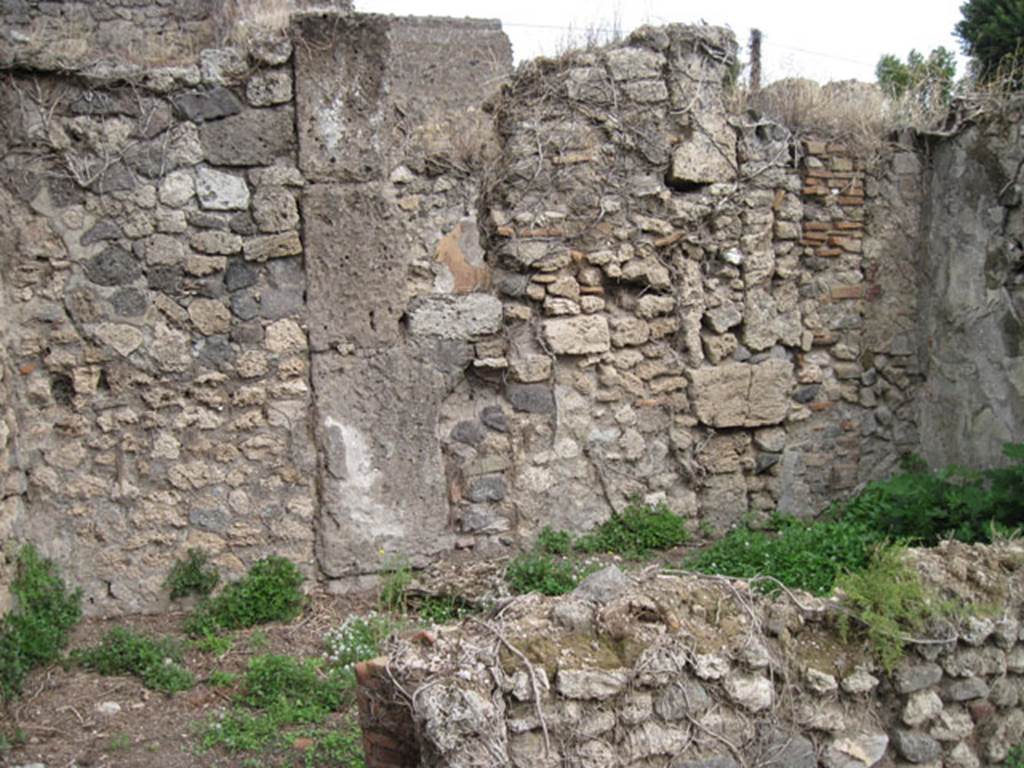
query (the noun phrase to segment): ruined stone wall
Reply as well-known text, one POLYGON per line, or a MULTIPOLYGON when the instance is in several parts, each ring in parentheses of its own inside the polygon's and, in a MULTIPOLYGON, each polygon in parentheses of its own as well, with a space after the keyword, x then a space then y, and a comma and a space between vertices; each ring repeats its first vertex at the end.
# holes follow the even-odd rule
MULTIPOLYGON (((16 543, 13 524, 23 513, 26 481, 18 450, 18 421, 15 416, 20 409, 14 384, 17 374, 9 353, 9 338, 14 331, 12 314, 10 310, 11 299, 7 289, 7 276, 14 260, 11 249, 5 249, 0 258, 0 541, 4 542, 0 560, 0 613, 9 609, 9 596, 4 588, 12 578, 16 543)), ((15 243, 17 235, 0 218, 0 242, 15 243)), ((11 199, 0 196, 0 204, 6 208, 11 199)))
POLYGON ((869 768, 873 766, 927 765, 966 768, 1000 764, 1024 735, 1024 643, 1021 639, 1021 565, 1024 549, 1015 542, 991 547, 946 543, 935 550, 911 552, 908 560, 930 586, 960 606, 991 607, 996 612, 929 626, 890 672, 880 666, 854 625, 846 640, 837 626, 837 604, 801 593, 768 599, 743 581, 687 574, 651 573, 626 576, 613 567, 589 576, 572 594, 554 599, 533 595, 516 600, 497 615, 394 641, 388 656, 358 666, 360 715, 370 768, 502 766, 729 768, 756 766, 786 768, 869 768))
MULTIPOLYGON (((511 72, 511 49, 497 22, 355 16, 327 24, 312 14, 298 24, 297 69, 300 166, 309 183, 303 195, 310 339, 319 460, 318 562, 325 576, 343 590, 400 558, 419 566, 455 548, 461 532, 464 547, 512 529, 511 521, 461 522, 452 515, 442 442, 447 414, 460 409, 473 414, 497 398, 475 379, 503 354, 501 303, 493 295, 475 218, 483 168, 495 149, 492 121, 482 108, 511 72)), ((470 442, 493 446, 493 462, 510 460, 497 409, 491 430, 478 427, 470 442)))
POLYGON ((919 341, 928 379, 921 396, 921 455, 939 465, 952 461, 979 466, 1000 463, 1003 442, 1024 440, 1024 277, 1022 246, 1024 239, 1021 174, 1024 158, 1020 119, 1011 114, 970 127, 960 135, 932 146, 927 200, 924 211, 926 225, 921 270, 922 321, 919 341))
POLYGON ((881 265, 912 271, 911 250, 892 250, 894 186, 913 195, 917 177, 903 168, 887 170, 888 159, 869 169, 845 147, 818 140, 797 141, 783 127, 726 112, 724 85, 736 51, 731 37, 718 29, 669 27, 635 32, 627 45, 529 65, 517 73, 498 115, 505 145, 497 182, 484 200, 497 289, 503 298, 509 347, 503 393, 515 415, 512 432, 516 449, 506 505, 515 508, 521 528, 591 526, 634 498, 665 499, 673 510, 724 530, 747 510, 814 514, 834 498, 881 471, 916 441, 907 402, 914 379, 906 361, 913 350, 893 328, 880 303, 912 310, 914 282, 889 282, 881 265))
MULTIPOLYGON (((93 49, 44 45, 60 7, 26 8, 0 47, 6 80, 0 99, 5 374, 7 437, 3 524, 13 539, 34 541, 85 588, 93 614, 161 609, 166 569, 191 545, 208 549, 230 576, 269 552, 291 557, 336 591, 365 585, 398 560, 418 566, 461 549, 487 557, 509 553, 545 525, 584 531, 636 498, 665 503, 696 526, 718 531, 777 509, 810 516, 860 483, 891 473, 901 455, 921 448, 917 424, 948 408, 952 391, 935 374, 931 412, 919 406, 925 347, 917 343, 919 305, 933 318, 933 357, 960 328, 920 287, 918 237, 967 220, 922 207, 922 174, 975 166, 952 150, 937 150, 935 172, 908 141, 870 160, 827 138, 801 135, 726 105, 736 43, 725 30, 680 25, 639 30, 624 44, 531 63, 512 73, 510 45, 497 22, 385 17, 320 9, 295 14, 287 34, 251 38, 246 47, 206 48, 213 6, 118 5, 111 2, 59 6, 116 32, 122 22, 156 35, 180 13, 195 14, 197 26, 179 25, 192 42, 166 61, 97 60, 93 49)), ((1014 243, 1016 197, 1004 202, 1006 243, 1014 243)), ((933 235, 928 258, 953 264, 940 247, 953 236, 933 235)), ((930 206, 957 204, 933 181, 930 206)), ((1015 285, 1009 277, 988 296, 995 301, 1015 285)))
POLYGON ((251 560, 273 551, 294 559, 313 577, 314 454, 311 438, 308 352, 297 194, 304 181, 296 167, 291 46, 284 38, 253 49, 251 57, 232 50, 205 51, 200 64, 174 71, 164 90, 119 80, 103 82, 14 70, 2 92, 4 221, 14 249, 5 255, 9 329, 6 340, 15 389, 19 461, 29 477, 24 506, 9 525, 16 539, 31 541, 61 564, 69 581, 83 587, 90 613, 154 610, 165 604, 162 582, 173 559, 192 545, 208 549, 227 573, 239 574, 251 560))

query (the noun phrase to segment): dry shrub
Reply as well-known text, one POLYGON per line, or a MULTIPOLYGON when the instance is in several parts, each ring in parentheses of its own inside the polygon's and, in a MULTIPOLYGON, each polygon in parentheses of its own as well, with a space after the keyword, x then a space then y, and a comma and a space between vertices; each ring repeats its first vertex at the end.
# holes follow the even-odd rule
POLYGON ((422 122, 411 138, 412 145, 420 150, 426 158, 437 164, 450 166, 466 172, 481 169, 498 155, 498 145, 493 116, 482 109, 471 107, 455 112, 437 110, 422 122))
POLYGON ((288 27, 290 17, 296 7, 295 0, 225 0, 217 18, 218 32, 222 44, 235 44, 243 47, 251 44, 254 40, 281 33, 288 27))
POLYGON ((812 80, 792 78, 774 82, 755 93, 742 93, 737 96, 735 106, 751 109, 787 128, 796 137, 812 135, 825 136, 843 144, 860 157, 870 157, 880 152, 887 129, 885 97, 877 86, 854 81, 833 82, 822 86, 812 80))
POLYGON ((853 153, 866 160, 876 158, 896 131, 910 130, 920 134, 953 135, 965 125, 978 120, 1014 116, 1024 110, 1024 93, 1020 90, 1024 79, 1024 67, 1020 61, 1005 66, 984 81, 965 80, 958 84, 951 97, 947 99, 935 83, 925 82, 898 97, 887 97, 877 85, 855 81, 834 82, 822 85, 810 80, 793 78, 777 81, 754 93, 738 88, 730 96, 730 107, 735 114, 750 110, 789 129, 795 138, 812 135, 827 138, 846 145, 853 153))

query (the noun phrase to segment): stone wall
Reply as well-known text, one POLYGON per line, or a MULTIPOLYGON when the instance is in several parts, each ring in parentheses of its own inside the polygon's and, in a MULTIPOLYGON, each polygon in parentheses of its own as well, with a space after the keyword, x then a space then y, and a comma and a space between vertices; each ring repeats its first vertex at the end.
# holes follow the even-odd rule
POLYGON ((311 577, 317 575, 313 555, 315 491, 303 270, 297 198, 304 181, 297 168, 290 41, 284 38, 254 48, 250 58, 231 50, 205 51, 200 65, 178 70, 164 88, 13 71, 3 92, 5 205, 0 215, 15 244, 6 272, 11 328, 6 337, 20 408, 15 408, 20 465, 27 470, 26 504, 11 526, 16 539, 35 541, 85 593, 89 613, 155 610, 165 604, 162 582, 172 561, 190 546, 205 547, 231 575, 271 550, 295 559, 311 577))
POLYGON ((394 642, 387 657, 362 664, 358 669, 360 710, 369 767, 413 765, 459 768, 474 766, 534 766, 717 768, 756 766, 847 768, 918 765, 964 768, 999 764, 1024 736, 1024 643, 1021 639, 1022 546, 1014 543, 990 547, 945 543, 935 550, 909 552, 909 561, 929 585, 960 606, 991 606, 996 612, 930 626, 889 673, 881 668, 855 628, 845 640, 837 627, 838 605, 800 593, 768 599, 743 581, 695 575, 650 572, 626 577, 613 566, 590 576, 570 595, 553 599, 532 595, 515 600, 492 619, 473 620, 394 642))
MULTIPOLYGON (((14 331, 7 277, 13 265, 13 249, 5 248, 0 257, 0 415, 0 500, 0 539, 4 542, 3 551, 0 555, 0 585, 9 584, 12 577, 16 542, 14 523, 23 514, 26 478, 19 454, 18 421, 14 415, 22 409, 17 401, 18 394, 14 384, 18 376, 9 352, 11 335, 14 331)), ((18 242, 16 233, 0 217, 0 242, 11 244, 18 242)), ((7 592, 0 586, 0 612, 5 612, 10 606, 7 592)), ((0 204, 6 209, 14 202, 0 190, 0 204)))
MULTIPOLYGON (((1005 243, 1015 243, 1015 187, 998 183, 984 152, 938 148, 934 166, 907 139, 870 161, 826 138, 796 135, 751 113, 730 113, 725 88, 737 47, 726 30, 678 25, 640 30, 622 44, 512 68, 510 46, 498 22, 388 17, 321 9, 295 13, 287 33, 250 35, 245 46, 209 48, 227 6, 107 2, 4 7, 11 21, 0 50, 6 81, 0 96, 0 228, 6 235, 4 289, 5 504, 0 522, 12 540, 35 542, 85 588, 92 614, 162 609, 164 574, 189 546, 205 547, 230 576, 271 551, 298 560, 308 575, 339 591, 366 585, 397 560, 418 566, 463 549, 485 558, 510 553, 545 525, 584 531, 637 497, 666 503, 693 526, 721 530, 778 509, 810 516, 861 483, 891 473, 901 455, 921 448, 918 432, 923 375, 919 312, 927 313, 938 359, 962 324, 919 290, 918 242, 942 224, 976 232, 991 198, 1004 196, 1005 243), (182 34, 168 39, 165 61, 96 56, 95 46, 127 25, 142 35, 182 34), (931 209, 958 202, 941 180, 961 166, 992 180, 958 218, 931 209), (83 47, 51 45, 74 22, 97 32, 83 47), (925 173, 932 175, 930 208, 921 209, 925 173)), ((1005 388, 980 388, 996 421, 1019 424, 1005 388)), ((944 367, 929 395, 944 412, 963 387, 944 367)), ((1016 285, 1011 247, 1003 280, 983 300, 996 302, 1016 285)), ((935 234, 927 258, 952 265, 940 247, 954 238, 935 234)))
POLYGON ((734 62, 735 46, 729 34, 710 28, 671 27, 637 31, 626 45, 528 65, 518 73, 498 111, 504 143, 499 179, 486 198, 488 245, 496 266, 495 283, 504 302, 509 347, 504 395, 516 415, 512 429, 516 449, 506 505, 515 509, 522 529, 591 526, 634 497, 666 500, 675 511, 725 530, 746 510, 815 514, 832 499, 890 467, 900 452, 916 446, 909 396, 914 382, 913 347, 894 331, 881 303, 912 311, 915 283, 890 281, 881 264, 912 271, 912 249, 890 249, 900 205, 893 205, 894 188, 913 194, 917 176, 887 159, 870 170, 844 147, 819 140, 798 141, 779 125, 726 113, 722 83, 734 62))
POLYGON ((967 128, 962 134, 932 146, 922 263, 920 345, 928 379, 921 396, 921 454, 934 463, 959 462, 974 466, 1000 463, 1002 443, 1024 440, 1024 273, 1021 262, 1024 237, 1021 170, 1024 157, 1020 119, 1011 115, 967 128))

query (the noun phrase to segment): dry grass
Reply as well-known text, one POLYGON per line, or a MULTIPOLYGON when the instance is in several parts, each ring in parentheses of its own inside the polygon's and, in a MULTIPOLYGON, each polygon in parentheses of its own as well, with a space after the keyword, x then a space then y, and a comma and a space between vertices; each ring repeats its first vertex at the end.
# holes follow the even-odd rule
POLYGON ((885 119, 886 101, 880 90, 873 85, 852 81, 832 83, 823 86, 807 79, 787 79, 775 82, 754 93, 740 91, 734 94, 732 107, 738 111, 751 110, 785 127, 797 138, 804 136, 823 136, 845 144, 856 156, 869 157, 876 155, 881 149, 887 132, 885 119))
POLYGON ((959 84, 948 102, 942 99, 930 83, 896 98, 887 97, 877 85, 853 81, 834 82, 823 85, 804 79, 789 79, 777 81, 753 93, 738 87, 730 96, 730 106, 735 115, 750 110, 787 128, 795 138, 810 136, 827 138, 846 145, 852 153, 866 160, 876 159, 897 132, 909 130, 922 134, 949 135, 957 132, 965 124, 986 118, 1003 117, 1020 112, 1024 106, 1024 97, 1019 86, 1024 78, 1021 66, 1009 68, 984 82, 964 81, 959 84))
POLYGON ((222 44, 249 45, 253 40, 283 33, 287 28, 291 14, 296 8, 295 0, 225 0, 217 19, 218 31, 222 44))

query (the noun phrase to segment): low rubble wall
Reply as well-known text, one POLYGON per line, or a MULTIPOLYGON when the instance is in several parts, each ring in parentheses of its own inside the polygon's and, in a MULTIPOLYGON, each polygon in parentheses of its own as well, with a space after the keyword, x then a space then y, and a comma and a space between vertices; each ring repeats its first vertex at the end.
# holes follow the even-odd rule
POLYGON ((358 667, 360 712, 369 766, 544 766, 714 768, 773 765, 782 768, 865 768, 869 766, 922 765, 963 768, 1001 763, 1024 734, 1024 647, 1020 632, 1023 544, 1011 543, 988 546, 947 543, 933 550, 911 550, 906 556, 926 582, 965 611, 964 621, 941 621, 908 644, 904 658, 889 673, 880 667, 854 627, 845 641, 837 623, 839 603, 785 590, 770 599, 740 580, 652 569, 627 576, 612 566, 591 576, 572 594, 554 599, 534 595, 518 598, 490 616, 396 641, 387 656, 358 667))

